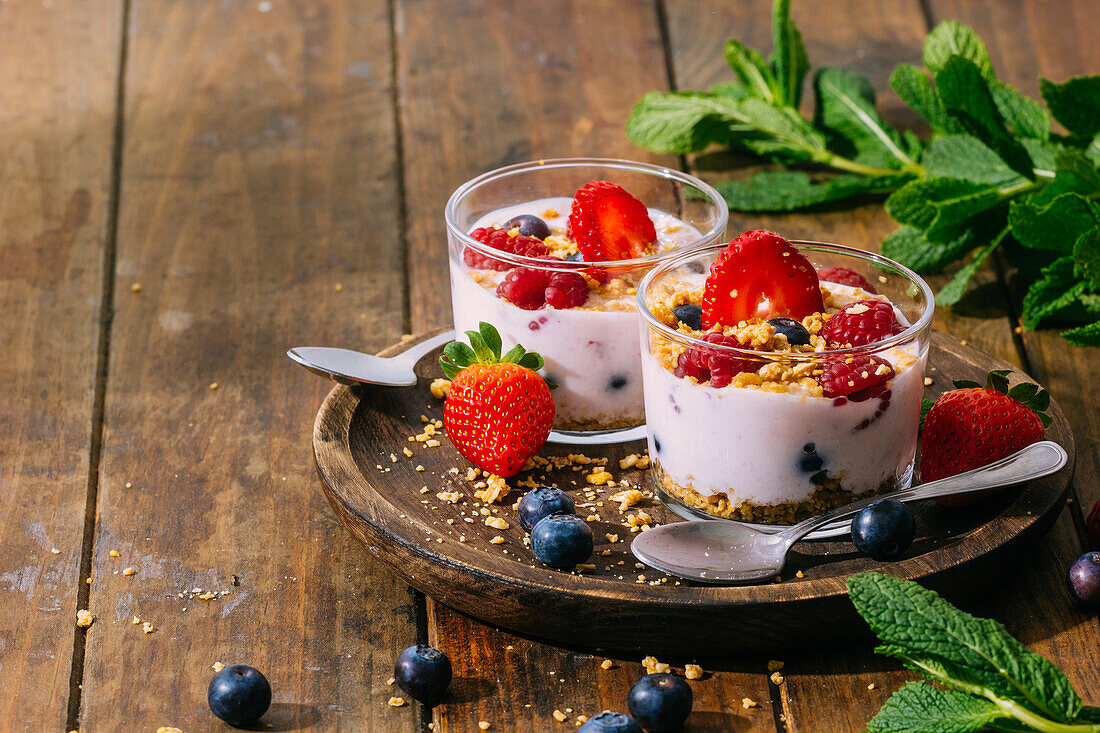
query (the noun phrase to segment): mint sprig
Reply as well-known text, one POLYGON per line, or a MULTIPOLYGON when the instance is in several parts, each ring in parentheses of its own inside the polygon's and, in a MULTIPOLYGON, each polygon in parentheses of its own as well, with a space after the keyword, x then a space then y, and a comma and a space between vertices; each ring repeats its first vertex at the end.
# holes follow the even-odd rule
POLYGON ((864 76, 849 70, 823 66, 813 74, 814 115, 807 120, 798 109, 810 66, 800 32, 790 16, 790 0, 775 0, 773 7, 773 52, 769 57, 733 38, 724 50, 735 79, 705 90, 647 93, 636 103, 625 124, 629 139, 655 152, 687 154, 716 144, 752 154, 791 169, 758 172, 746 180, 725 181, 717 187, 731 209, 748 212, 794 211, 873 197, 886 197, 887 212, 903 226, 883 241, 882 252, 919 271, 937 272, 961 260, 964 264, 937 296, 938 305, 957 304, 986 259, 1000 250, 1028 286, 1021 319, 1028 330, 1047 325, 1067 328, 1062 334, 1072 345, 1100 346, 1100 76, 1079 76, 1060 83, 1039 79, 1045 107, 998 80, 984 43, 971 28, 955 20, 942 21, 924 40, 921 67, 901 63, 890 76, 890 85, 902 100, 925 120, 933 135, 927 141, 892 127, 878 114, 872 85, 864 76), (1060 122, 1070 134, 1053 133, 1053 120, 1060 122))
POLYGON ((1062 671, 1047 659, 1027 649, 994 620, 975 617, 956 608, 934 592, 916 583, 877 573, 851 575, 847 584, 850 600, 882 642, 875 652, 896 658, 909 668, 948 689, 921 682, 907 683, 888 700, 866 728, 872 733, 909 732, 967 733, 984 729, 1062 733, 1100 733, 1100 719, 1095 708, 1086 707, 1062 671))

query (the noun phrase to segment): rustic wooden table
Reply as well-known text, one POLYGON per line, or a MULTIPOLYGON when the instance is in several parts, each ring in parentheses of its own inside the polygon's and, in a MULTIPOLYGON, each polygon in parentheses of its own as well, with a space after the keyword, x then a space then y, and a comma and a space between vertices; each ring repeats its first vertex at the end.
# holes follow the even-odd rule
MULTIPOLYGON (((152 731, 170 725, 188 732, 223 730, 207 709, 205 693, 214 661, 249 663, 263 670, 275 686, 272 729, 454 731, 572 729, 551 716, 623 708, 627 688, 642 672, 639 658, 619 659, 606 671, 597 652, 552 647, 473 621, 408 588, 341 529, 318 489, 310 453, 311 421, 329 386, 288 362, 285 348, 306 342, 374 349, 449 321, 442 207, 455 186, 488 168, 539 157, 595 155, 655 160, 714 179, 733 161, 715 156, 684 160, 651 156, 625 140, 622 123, 632 103, 647 89, 704 86, 729 78, 720 49, 730 35, 769 48, 769 0, 482 2, 428 0, 5 0, 0 1, 0 285, 0 621, 0 730, 152 731), (457 677, 446 705, 388 707, 397 650, 417 641, 428 641, 450 654, 457 677), (88 630, 73 626, 82 607, 97 617, 88 630)), ((1090 703, 1100 703, 1100 632, 1096 617, 1071 608, 1062 585, 1065 569, 1083 547, 1082 509, 1100 497, 1098 353, 1070 348, 1053 332, 1013 334, 1013 288, 993 266, 980 276, 988 308, 940 312, 937 326, 1018 365, 1051 389, 1073 425, 1079 450, 1075 493, 1050 535, 985 599, 957 598, 971 611, 998 617, 1028 645, 1060 665, 1090 703)), ((933 23, 954 16, 974 26, 988 43, 999 75, 1034 97, 1039 74, 1058 80, 1100 68, 1091 0, 832 0, 794 3, 814 63, 843 64, 868 74, 881 91, 897 62, 919 62, 920 42, 933 23)), ((783 684, 770 684, 764 658, 704 659, 690 731, 856 731, 909 675, 865 646, 787 657, 783 684)), ((874 247, 892 226, 879 204, 809 216, 731 217, 731 230, 768 226, 795 236, 874 247)), ((891 94, 883 95, 888 116, 903 125, 915 119, 891 94)))

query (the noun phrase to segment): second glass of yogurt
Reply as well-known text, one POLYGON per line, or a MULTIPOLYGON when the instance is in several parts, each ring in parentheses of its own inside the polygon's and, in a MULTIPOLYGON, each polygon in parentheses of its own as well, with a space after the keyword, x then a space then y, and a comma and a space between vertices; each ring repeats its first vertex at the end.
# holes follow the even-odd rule
POLYGON ((656 269, 643 282, 638 295, 643 343, 643 371, 652 472, 657 492, 673 511, 690 518, 720 518, 764 524, 789 524, 871 494, 887 493, 911 483, 918 440, 918 425, 934 302, 929 286, 908 268, 881 256, 838 245, 791 241, 817 272, 825 310, 798 321, 751 319, 717 331, 688 326, 677 314, 700 304, 708 271, 724 246, 714 246, 678 257, 656 269), (838 349, 826 341, 827 323, 842 310, 858 313, 883 308, 897 320, 890 336, 873 342, 838 349))
POLYGON ((728 214, 724 200, 711 186, 689 175, 663 167, 624 160, 579 158, 535 161, 497 169, 469 181, 454 192, 446 206, 453 318, 456 331, 477 330, 479 322, 489 322, 500 331, 505 350, 518 343, 544 357, 543 375, 554 385, 555 430, 560 433, 624 430, 645 422, 636 293, 642 278, 656 266, 687 250, 715 243, 724 236, 728 214), (645 205, 657 235, 652 253, 631 259, 585 262, 570 234, 569 217, 574 194, 592 181, 608 181, 621 187, 645 205), (528 254, 497 249, 470 235, 477 232, 481 240, 496 228, 498 237, 522 233, 542 241, 528 254), (513 294, 534 281, 532 300, 513 294))

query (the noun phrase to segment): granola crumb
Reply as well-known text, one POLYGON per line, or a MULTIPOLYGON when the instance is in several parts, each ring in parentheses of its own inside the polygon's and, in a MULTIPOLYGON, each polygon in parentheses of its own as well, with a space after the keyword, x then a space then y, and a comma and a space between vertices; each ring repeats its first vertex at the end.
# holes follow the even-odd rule
POLYGON ((443 491, 436 494, 436 497, 441 501, 453 504, 455 504, 464 497, 462 493, 453 491, 443 491))
POLYGON ((478 728, 483 731, 487 730, 491 727, 491 723, 483 720, 478 722, 478 728))
POLYGON ((215 661, 211 667, 216 673, 222 671, 226 666, 220 661, 215 661))
POLYGON ((555 709, 552 714, 555 720, 559 722, 564 722, 567 720, 567 716, 564 713, 557 709, 555 709))
POLYGON ((925 376, 923 380, 923 384, 926 386, 929 386, 933 384, 933 379, 930 377, 925 376))
POLYGON ((631 507, 639 503, 643 497, 642 492, 636 489, 628 489, 615 493, 610 497, 611 501, 618 503, 620 512, 624 512, 631 507))
POLYGON ((388 699, 388 705, 391 707, 403 707, 406 703, 402 697, 393 696, 388 699))
POLYGON ((219 385, 217 382, 214 382, 210 383, 209 388, 212 392, 218 389, 219 385))
POLYGON ((449 392, 451 384, 449 380, 442 378, 436 378, 430 385, 430 391, 433 396, 438 399, 444 399, 449 392))
POLYGON ((869 683, 867 687, 868 690, 874 690, 875 688, 875 683, 871 682, 873 683, 869 683))
POLYGON ((86 609, 80 609, 77 613, 77 618, 76 625, 79 627, 86 628, 91 626, 95 619, 94 615, 86 609))
POLYGON ((606 484, 613 479, 613 476, 602 467, 596 467, 586 477, 587 483, 595 485, 602 485, 606 484))
POLYGON ((157 729, 156 733, 184 733, 181 729, 175 727, 167 726, 161 726, 157 729))
POLYGON ((505 479, 499 476, 490 473, 486 478, 484 488, 474 492, 475 498, 488 504, 494 503, 500 500, 509 493, 510 489, 505 479))
POLYGON ((750 698, 744 697, 741 702, 743 708, 746 709, 757 707, 758 704, 750 698))
POLYGON ((701 666, 697 664, 686 664, 684 675, 686 679, 693 680, 700 679, 703 675, 703 670, 701 666))
POLYGON ((772 683, 778 686, 784 683, 784 678, 781 672, 777 670, 772 673, 769 678, 772 683))
POLYGON ((647 674, 662 673, 666 673, 670 672, 671 668, 669 664, 659 662, 654 656, 646 656, 641 663, 646 670, 647 674))
POLYGON ((132 617, 132 621, 130 622, 134 625, 137 625, 141 623, 140 617, 136 616, 136 615, 132 617))
POLYGON ((588 573, 597 571, 597 566, 593 564, 579 563, 573 569, 578 573, 588 573))
POLYGON ((804 578, 805 576, 804 572, 800 570, 798 572, 797 570, 795 577, 798 578, 804 578))
MULTIPOLYGON (((489 540, 489 544, 501 544, 505 542, 505 538, 499 535, 498 535, 489 540)), ((465 541, 464 537, 460 537, 460 543, 465 541)))
POLYGON ((109 556, 113 558, 117 558, 120 556, 117 550, 113 549, 109 551, 109 556))
POLYGON ((132 567, 128 567, 123 570, 123 575, 126 576, 131 576, 135 574, 135 569, 132 567))
POLYGON ((606 533, 605 536, 608 542, 613 544, 619 541, 619 534, 606 533))
POLYGON ((59 549, 55 547, 50 549, 51 554, 61 554, 61 550, 59 550, 59 549))
POLYGON ((392 686, 395 682, 395 678, 393 677, 389 677, 386 682, 387 686, 392 686))
POLYGON ((146 622, 142 622, 142 629, 143 633, 148 634, 153 633, 155 630, 154 626, 149 622, 145 621, 146 622))
POLYGON ((606 659, 601 662, 600 667, 605 670, 611 669, 613 665, 613 661, 610 659, 606 659))
POLYGON ((499 530, 505 530, 509 528, 509 524, 502 518, 497 516, 490 516, 485 519, 485 525, 486 525, 499 530))
POLYGON ((142 286, 140 283, 136 282, 131 285, 131 291, 136 294, 142 292, 142 286))

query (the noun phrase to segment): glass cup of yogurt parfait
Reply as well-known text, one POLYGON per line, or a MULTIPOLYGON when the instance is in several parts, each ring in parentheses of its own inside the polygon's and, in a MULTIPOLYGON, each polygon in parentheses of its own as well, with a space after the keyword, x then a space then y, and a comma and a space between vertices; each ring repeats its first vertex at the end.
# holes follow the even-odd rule
POLYGON ((810 242, 791 242, 817 272, 825 312, 774 325, 760 317, 703 331, 699 323, 683 324, 674 309, 700 302, 707 272, 726 245, 712 246, 676 257, 653 270, 642 283, 638 295, 643 348, 643 374, 649 447, 656 491, 672 510, 688 518, 722 518, 764 524, 789 524, 865 496, 906 487, 913 478, 919 419, 934 300, 929 286, 911 270, 886 258, 850 247, 810 242), (841 309, 862 313, 881 310, 871 300, 886 300, 896 320, 889 335, 874 342, 840 348, 822 336, 825 326, 841 309))
POLYGON ((554 385, 555 431, 561 434, 619 431, 642 424, 645 418, 636 309, 637 286, 648 271, 686 249, 712 244, 724 236, 728 213, 726 205, 714 188, 689 175, 659 166, 620 160, 579 158, 529 162, 494 170, 468 182, 455 191, 446 205, 453 318, 456 331, 477 330, 479 322, 486 321, 497 327, 506 350, 517 343, 545 358, 544 376, 554 385), (642 203, 637 208, 652 221, 657 240, 646 255, 625 259, 585 261, 571 235, 569 218, 574 195, 592 181, 611 181, 642 203), (497 237, 525 235, 539 241, 521 240, 530 246, 506 246, 507 251, 489 245, 496 242, 485 234, 495 229, 497 237))

